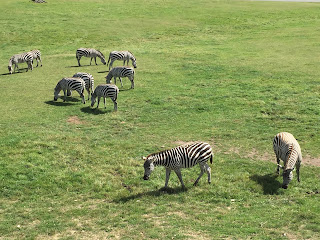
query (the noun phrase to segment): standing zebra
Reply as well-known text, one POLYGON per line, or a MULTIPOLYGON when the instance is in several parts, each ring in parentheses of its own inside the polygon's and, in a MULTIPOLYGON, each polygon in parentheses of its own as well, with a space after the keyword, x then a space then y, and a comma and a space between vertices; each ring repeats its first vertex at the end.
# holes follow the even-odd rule
POLYGON ((94 91, 91 98, 91 107, 93 107, 96 101, 96 98, 98 98, 97 108, 98 108, 101 96, 104 100, 104 106, 106 109, 106 97, 110 97, 114 104, 114 110, 117 111, 117 103, 116 101, 118 96, 119 90, 117 86, 116 85, 104 84, 100 84, 102 85, 98 85, 94 91))
POLYGON ((40 50, 34 49, 36 50, 32 50, 29 52, 33 55, 33 59, 36 59, 37 61, 37 66, 35 67, 38 67, 38 64, 40 60, 41 66, 42 67, 41 53, 40 50))
POLYGON ((123 87, 122 81, 121 77, 128 77, 131 82, 131 89, 135 88, 134 87, 134 69, 127 67, 116 67, 111 69, 106 77, 106 83, 109 84, 110 84, 112 77, 114 77, 114 84, 116 84, 116 80, 117 76, 119 78, 121 83, 121 87, 123 87))
POLYGON ((126 61, 128 66, 129 63, 129 60, 131 60, 134 67, 135 68, 137 67, 136 63, 136 59, 132 53, 128 51, 113 51, 111 52, 110 52, 108 61, 107 65, 109 65, 109 71, 112 66, 114 61, 119 60, 123 60, 123 64, 124 66, 126 61), (109 63, 109 61, 110 62, 110 66, 109 63), (110 61, 111 60, 111 63, 110 61))
POLYGON ((80 78, 64 78, 58 82, 54 90, 54 101, 57 101, 59 94, 59 93, 62 89, 64 93, 64 103, 66 100, 66 92, 71 92, 69 91, 73 90, 77 91, 82 99, 82 101, 85 105, 85 100, 83 92, 84 92, 85 84, 85 82, 80 78))
POLYGON ((144 169, 144 175, 143 179, 148 180, 152 171, 153 171, 155 166, 164 166, 166 169, 166 173, 165 188, 167 188, 171 170, 174 170, 178 177, 183 188, 185 188, 182 178, 181 173, 181 168, 189 168, 194 166, 199 163, 201 172, 200 174, 194 183, 194 186, 197 185, 199 180, 205 172, 207 172, 208 178, 208 183, 211 184, 211 169, 206 162, 210 159, 210 163, 212 164, 213 155, 211 146, 207 143, 201 142, 197 142, 195 143, 179 146, 175 148, 157 153, 151 154, 145 158, 144 169))
POLYGON ((16 67, 20 72, 18 65, 18 63, 22 63, 26 62, 28 66, 27 71, 30 69, 33 70, 32 59, 33 61, 33 54, 29 52, 24 53, 18 54, 12 56, 9 60, 8 69, 11 75, 12 74, 14 70, 15 73, 16 67), (15 66, 13 71, 12 67, 13 63, 15 66))
POLYGON ((81 66, 80 64, 80 60, 82 56, 86 57, 90 57, 91 58, 90 62, 90 66, 93 58, 94 58, 95 62, 96 66, 97 65, 96 61, 96 57, 98 57, 100 58, 102 63, 105 65, 106 63, 104 55, 98 50, 91 48, 78 48, 76 52, 76 57, 78 61, 78 65, 81 66))
POLYGON ((283 170, 283 181, 282 188, 287 189, 289 184, 293 177, 293 173, 292 172, 296 166, 296 170, 297 174, 298 182, 300 182, 300 178, 299 174, 302 157, 301 150, 299 145, 297 141, 291 133, 285 132, 281 132, 274 137, 273 144, 274 151, 277 159, 277 174, 279 175, 281 167, 283 170), (284 163, 284 168, 280 164, 280 158, 284 163))
POLYGON ((88 73, 80 72, 77 73, 72 76, 74 77, 78 77, 85 81, 85 87, 88 93, 88 101, 90 97, 90 96, 93 92, 94 86, 94 79, 92 75, 88 73), (91 93, 90 95, 90 91, 91 89, 91 93))

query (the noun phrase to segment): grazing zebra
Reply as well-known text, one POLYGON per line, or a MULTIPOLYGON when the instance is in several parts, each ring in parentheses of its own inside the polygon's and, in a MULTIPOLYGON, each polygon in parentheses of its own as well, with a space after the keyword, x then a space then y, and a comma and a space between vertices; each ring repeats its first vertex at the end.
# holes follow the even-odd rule
POLYGON ((88 73, 80 72, 77 73, 72 76, 74 77, 78 77, 85 81, 85 87, 88 93, 88 100, 89 100, 92 93, 93 93, 94 85, 94 79, 92 75, 88 73), (91 89, 91 93, 90 95, 90 91, 91 89))
POLYGON ((181 168, 189 168, 194 166, 199 163, 201 172, 200 174, 194 183, 194 186, 197 185, 199 180, 206 171, 208 178, 208 183, 211 184, 211 169, 206 162, 210 159, 210 163, 212 164, 213 155, 211 146, 207 143, 201 142, 197 142, 195 143, 179 146, 175 148, 157 153, 151 154, 145 158, 144 167, 144 175, 143 179, 148 180, 152 171, 153 171, 155 166, 164 166, 166 169, 166 173, 165 188, 167 188, 171 170, 174 170, 178 177, 183 188, 185 188, 182 178, 181 173, 181 168))
POLYGON ((14 70, 15 73, 16 67, 20 72, 18 65, 18 63, 22 63, 26 62, 28 66, 27 72, 29 69, 33 70, 32 59, 33 61, 33 54, 29 52, 27 52, 25 53, 17 54, 12 56, 9 60, 8 69, 11 75, 12 74, 14 70), (13 71, 12 67, 13 63, 15 66, 13 71))
POLYGON ((128 51, 113 51, 111 52, 110 52, 108 61, 107 66, 109 63, 110 62, 109 69, 109 71, 112 66, 114 61, 119 60, 123 60, 123 64, 124 66, 126 61, 128 66, 129 63, 129 60, 131 60, 134 67, 135 68, 137 67, 136 63, 136 59, 132 53, 128 51), (109 61, 111 60, 111 62, 109 61))
POLYGON ((135 88, 134 87, 134 69, 127 67, 116 67, 111 69, 106 77, 106 83, 109 84, 110 84, 112 77, 114 77, 114 84, 116 84, 116 80, 117 76, 119 78, 121 83, 121 87, 123 87, 122 81, 121 77, 128 77, 131 82, 131 89, 135 88))
MULTIPOLYGON (((54 90, 54 101, 57 101, 59 94, 59 93, 62 89, 64 93, 64 103, 66 100, 66 92, 70 93, 71 90, 73 90, 77 91, 82 99, 82 101, 85 105, 84 90, 85 86, 85 82, 80 78, 64 78, 58 82, 54 90)), ((69 93, 68 96, 70 95, 69 93)))
POLYGON ((299 174, 302 157, 301 150, 299 145, 297 141, 291 133, 285 132, 281 132, 274 137, 273 144, 274 151, 277 159, 277 174, 279 175, 281 167, 283 170, 283 181, 282 188, 287 189, 289 184, 293 177, 293 173, 292 172, 296 165, 296 169, 298 182, 300 182, 300 178, 299 174), (284 162, 283 168, 280 164, 280 159, 284 162))
POLYGON ((104 84, 100 84, 102 85, 98 85, 94 91, 91 98, 91 107, 93 107, 96 101, 96 98, 98 98, 97 108, 98 108, 101 96, 104 100, 104 106, 106 109, 106 97, 110 97, 114 104, 114 110, 117 111, 117 103, 116 101, 118 96, 119 90, 117 86, 116 85, 104 84))
POLYGON ((78 48, 76 52, 76 57, 78 61, 78 65, 81 66, 80 64, 80 60, 82 56, 86 57, 90 57, 91 58, 90 62, 90 66, 93 58, 94 58, 95 62, 96 66, 97 65, 96 61, 96 57, 98 57, 100 58, 102 63, 105 65, 106 63, 104 55, 98 50, 91 48, 78 48))
POLYGON ((38 64, 40 60, 41 66, 42 67, 41 52, 38 50, 36 49, 29 52, 33 55, 33 59, 36 59, 37 61, 37 66, 35 67, 38 67, 38 64))

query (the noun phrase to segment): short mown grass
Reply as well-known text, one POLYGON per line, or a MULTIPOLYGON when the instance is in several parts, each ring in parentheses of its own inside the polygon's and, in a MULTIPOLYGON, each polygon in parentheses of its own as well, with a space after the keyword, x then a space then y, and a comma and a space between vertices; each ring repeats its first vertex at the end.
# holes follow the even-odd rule
POLYGON ((281 189, 282 178, 275 176, 276 165, 272 147, 273 136, 282 131, 289 131, 299 140, 303 155, 310 163, 318 161, 320 154, 320 126, 319 43, 320 5, 316 3, 297 3, 234 1, 159 1, 47 0, 48 4, 35 4, 28 0, 1 1, 0 68, 0 239, 320 239, 319 166, 303 164, 301 171, 301 183, 297 182, 295 175, 287 190, 281 189), (138 66, 135 77, 135 89, 130 91, 130 81, 126 78, 118 99, 118 111, 114 113, 112 101, 107 98, 107 108, 91 109, 88 102, 84 106, 76 92, 65 102, 53 100, 53 89, 58 81, 79 71, 88 72, 94 76, 96 85, 104 83, 108 67, 102 64, 89 66, 89 58, 81 58, 82 67, 77 67, 75 52, 78 47, 93 47, 101 50, 106 56, 113 50, 130 50, 135 54, 138 66), (191 186, 199 173, 198 167, 181 171, 188 191, 182 191, 177 177, 172 174, 169 184, 171 189, 165 192, 158 190, 164 186, 165 169, 156 168, 149 181, 143 181, 143 156, 190 141, 207 141, 213 146, 215 156, 212 166, 212 184, 208 185, 204 175, 197 187, 191 186), (7 64, 11 55, 33 49, 40 49, 43 56, 43 66, 30 71, 8 75, 7 64))

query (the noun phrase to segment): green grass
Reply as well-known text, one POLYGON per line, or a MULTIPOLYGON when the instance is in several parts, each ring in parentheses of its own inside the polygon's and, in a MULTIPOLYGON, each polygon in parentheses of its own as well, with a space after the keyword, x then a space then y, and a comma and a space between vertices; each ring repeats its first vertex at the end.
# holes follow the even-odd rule
POLYGON ((316 3, 293 3, 237 1, 156 1, 48 0, 48 4, 35 4, 28 0, 6 1, 0 1, 1 14, 0 49, 0 239, 227 239, 320 239, 319 193, 319 167, 303 164, 301 171, 301 184, 297 183, 295 175, 287 190, 280 189, 282 179, 274 176, 276 165, 272 147, 273 136, 280 131, 289 131, 299 140, 304 158, 311 161, 320 157, 320 130, 319 43, 320 5, 316 3), (97 85, 105 82, 107 65, 88 66, 90 59, 81 58, 82 68, 76 67, 75 50, 80 47, 91 47, 99 49, 106 55, 113 50, 130 50, 136 55, 138 67, 135 78, 135 89, 130 91, 130 80, 124 79, 124 90, 119 92, 118 112, 114 112, 111 100, 107 100, 107 109, 90 109, 88 101, 84 106, 76 93, 68 102, 53 102, 53 89, 60 79, 80 71, 92 73, 97 85), (208 185, 204 175, 198 187, 191 187, 199 172, 198 167, 183 170, 182 175, 188 190, 182 192, 177 177, 172 174, 169 184, 173 189, 166 193, 158 190, 164 186, 165 172, 163 168, 156 168, 149 181, 144 181, 141 157, 188 141, 208 141, 214 148, 215 157, 212 166, 212 184, 208 185), (7 64, 11 55, 37 48, 43 54, 43 66, 31 71, 8 75, 7 64), (76 124, 67 120, 76 116, 80 122, 76 124))

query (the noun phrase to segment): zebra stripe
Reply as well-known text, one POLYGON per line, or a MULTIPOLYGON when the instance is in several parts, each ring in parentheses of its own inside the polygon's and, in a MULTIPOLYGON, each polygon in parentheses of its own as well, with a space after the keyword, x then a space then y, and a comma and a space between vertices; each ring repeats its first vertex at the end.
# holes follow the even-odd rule
POLYGON ((293 173, 292 172, 296 165, 296 170, 297 174, 298 182, 300 182, 300 175, 299 175, 302 157, 300 146, 297 141, 291 133, 286 132, 282 132, 277 134, 274 138, 273 143, 273 147, 277 160, 277 173, 279 176, 280 168, 283 168, 283 182, 282 187, 286 189, 293 177, 293 173), (280 164, 280 158, 284 163, 284 168, 280 164))
POLYGON ((128 77, 131 82, 131 89, 135 88, 134 87, 134 69, 127 67, 116 67, 112 69, 111 70, 106 77, 106 83, 109 84, 111 83, 111 79, 114 78, 114 84, 116 84, 116 78, 119 78, 121 83, 121 87, 123 87, 122 81, 121 77, 128 77))
POLYGON ((90 97, 90 96, 93 93, 94 85, 94 79, 92 75, 88 73, 81 72, 77 72, 79 73, 74 74, 73 77, 80 78, 85 81, 85 87, 88 93, 88 101, 90 97), (90 95, 90 90, 91 92, 91 93, 90 95))
POLYGON ((11 75, 14 71, 15 73, 16 68, 17 68, 19 72, 20 70, 18 66, 18 63, 22 63, 26 62, 28 66, 27 71, 30 69, 33 70, 32 59, 33 61, 33 54, 29 52, 24 52, 26 53, 17 54, 12 56, 9 60, 8 69, 11 75), (15 66, 13 71, 12 67, 13 63, 15 66))
POLYGON ((85 82, 80 78, 62 78, 57 84, 54 90, 54 101, 57 101, 59 94, 59 93, 62 89, 64 93, 64 103, 66 100, 66 91, 68 94, 68 96, 71 95, 71 90, 73 90, 77 91, 82 99, 82 101, 85 105, 85 101, 84 94, 83 94, 85 86, 85 82))
POLYGON ((132 53, 128 51, 113 51, 111 52, 110 52, 108 61, 107 65, 109 65, 109 72, 112 67, 114 61, 118 60, 123 61, 123 64, 124 66, 126 61, 128 66, 129 63, 129 60, 131 60, 134 67, 135 68, 137 67, 136 63, 136 59, 132 53), (110 61, 110 66, 109 64, 110 61))
POLYGON ((201 170, 200 174, 194 183, 194 186, 197 185, 204 172, 207 172, 208 178, 208 183, 211 183, 211 169, 206 162, 210 159, 210 163, 212 164, 213 155, 211 146, 207 143, 203 142, 197 142, 192 144, 182 145, 172 149, 163 151, 156 153, 151 154, 145 158, 144 169, 144 180, 148 180, 152 171, 153 171, 155 166, 164 166, 166 169, 166 173, 165 188, 167 188, 171 170, 174 170, 178 177, 183 188, 185 188, 182 178, 181 173, 181 168, 189 168, 199 164, 201 170))
POLYGON ((104 108, 106 108, 106 97, 110 97, 114 104, 114 110, 117 111, 117 99, 119 91, 118 87, 116 85, 104 84, 100 84, 102 85, 98 85, 94 91, 91 98, 91 107, 93 107, 95 103, 97 98, 98 98, 97 109, 99 106, 101 96, 104 100, 104 108))
MULTIPOLYGON (((34 60, 35 58, 37 61, 37 66, 36 66, 37 68, 40 60, 41 66, 42 67, 41 53, 40 50, 34 49, 36 50, 31 50, 30 52, 32 55, 34 60)), ((33 60, 32 61, 33 63, 33 60)))
POLYGON ((81 56, 82 57, 89 57, 91 58, 90 62, 90 66, 93 58, 94 58, 95 62, 95 63, 97 66, 96 57, 98 57, 100 58, 102 63, 105 65, 106 63, 104 55, 98 50, 91 48, 78 48, 76 52, 76 57, 78 61, 78 65, 81 66, 80 63, 81 56))

